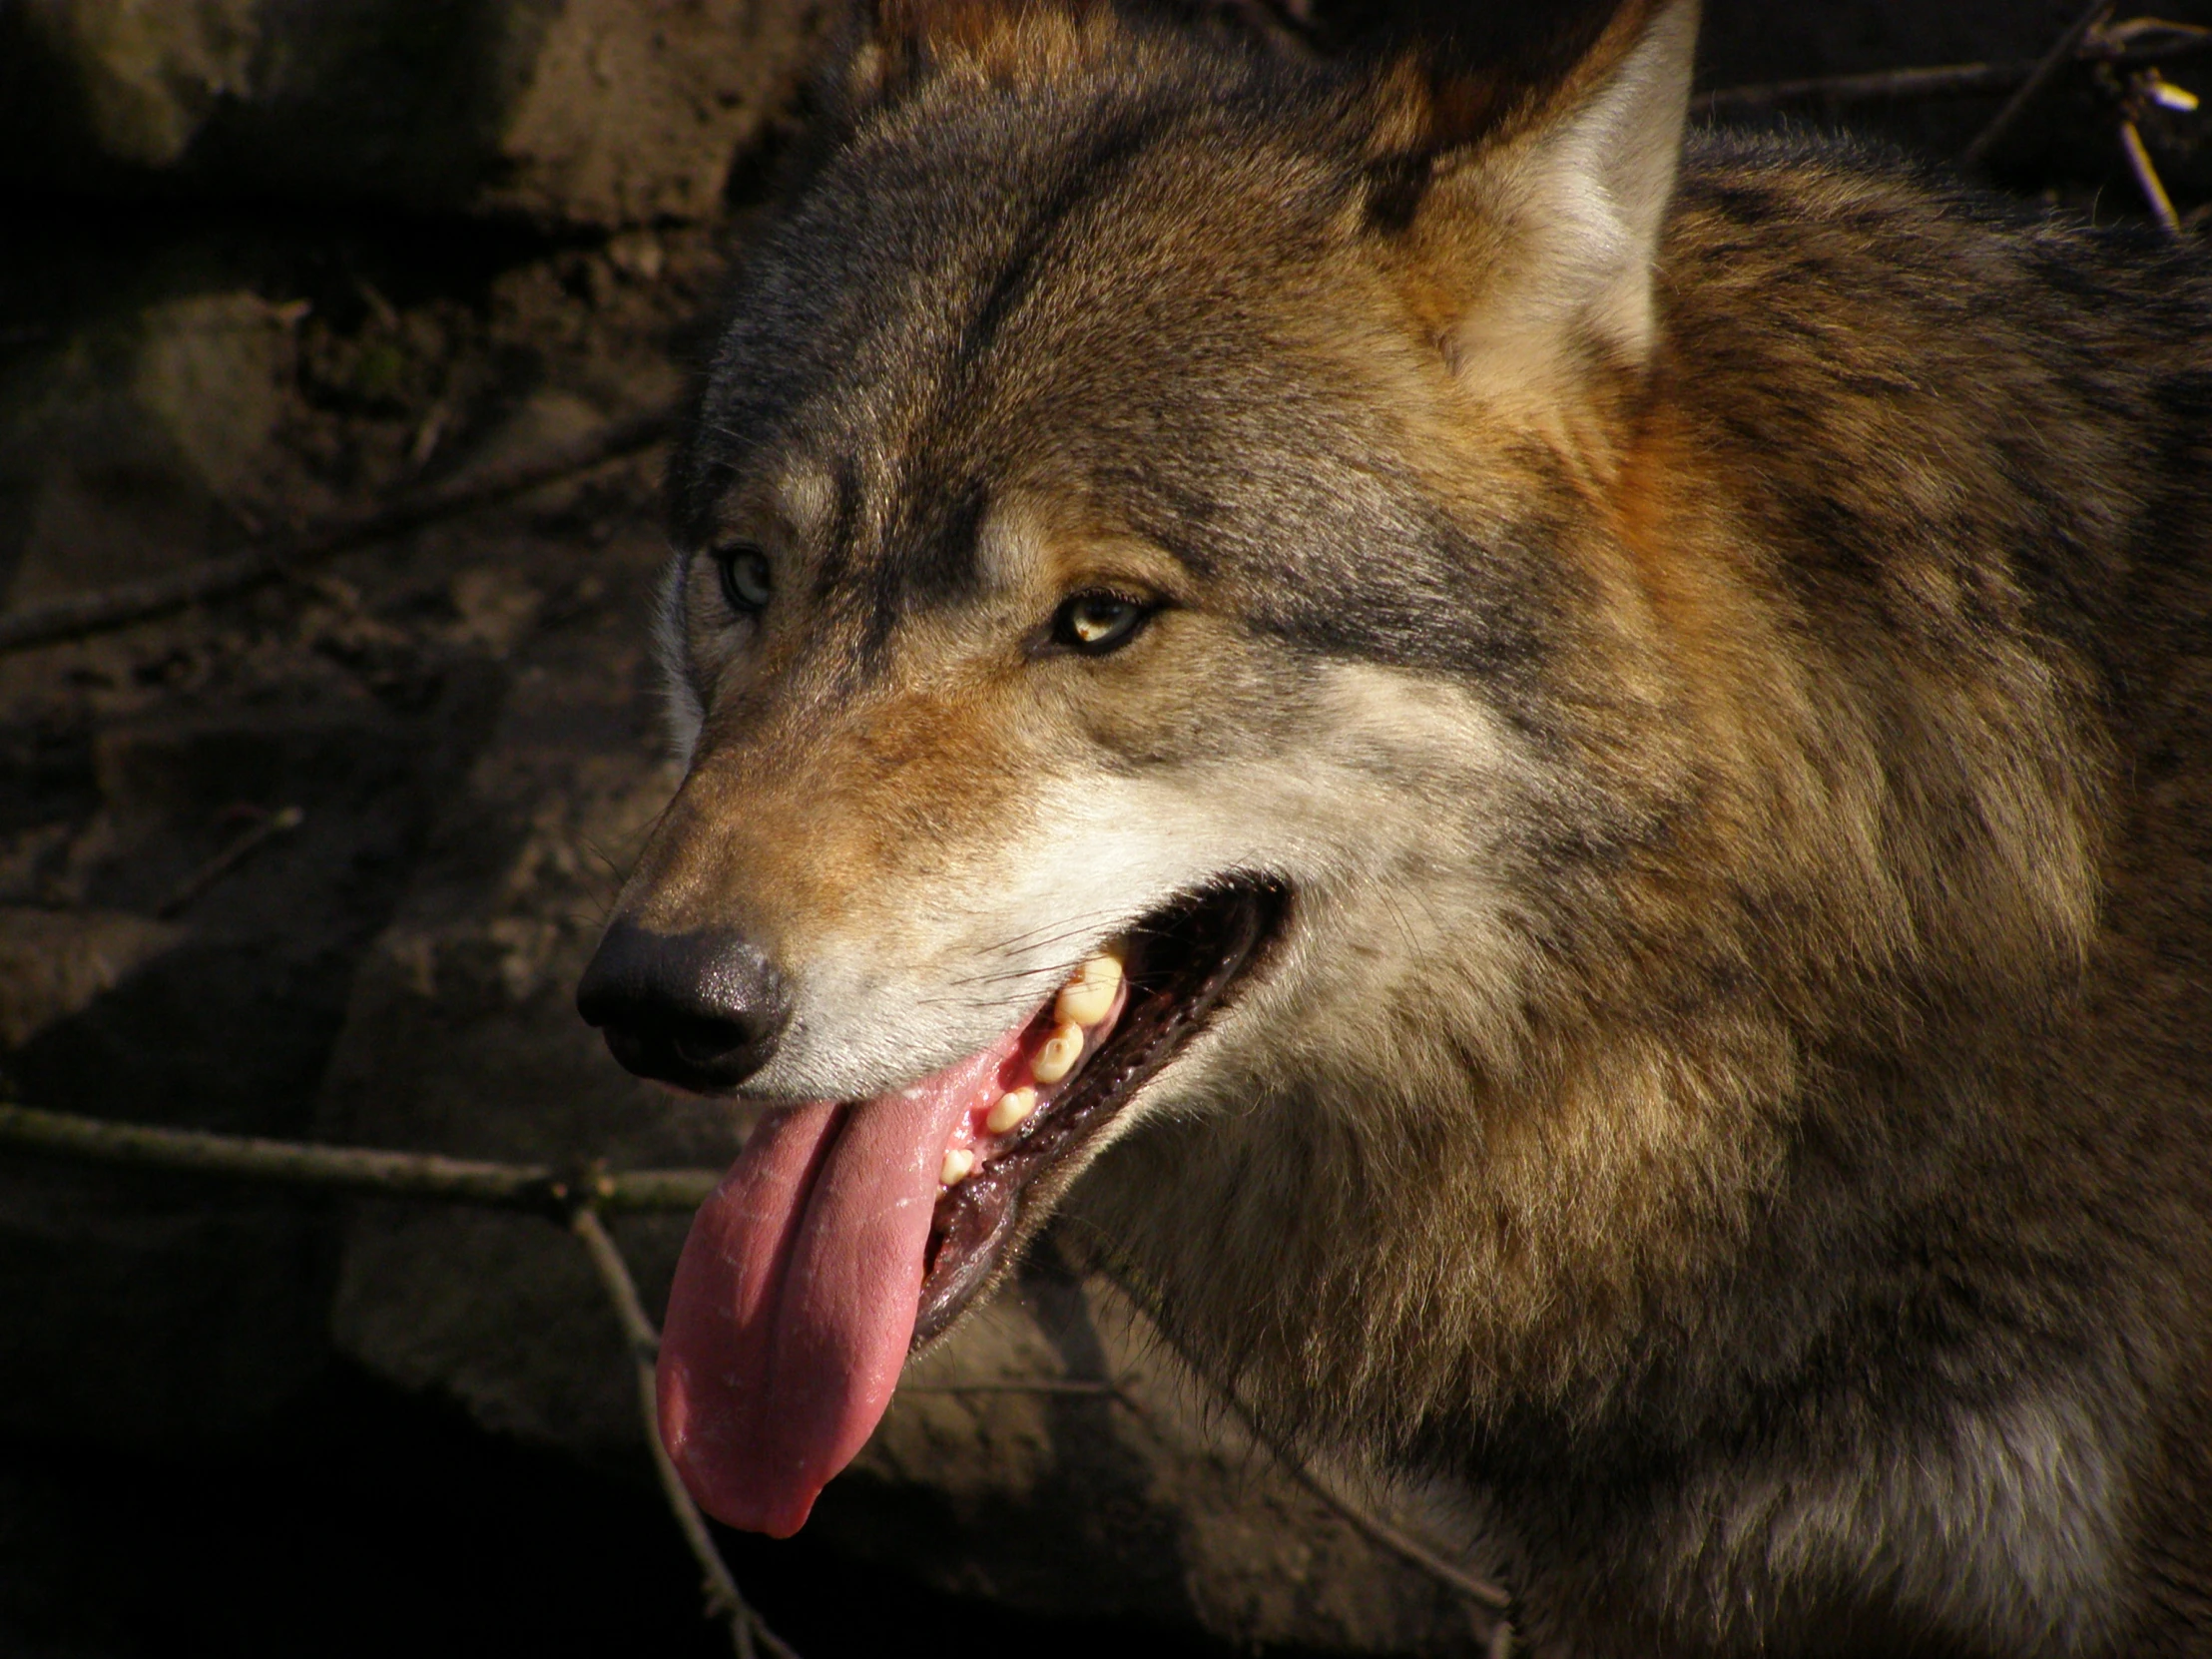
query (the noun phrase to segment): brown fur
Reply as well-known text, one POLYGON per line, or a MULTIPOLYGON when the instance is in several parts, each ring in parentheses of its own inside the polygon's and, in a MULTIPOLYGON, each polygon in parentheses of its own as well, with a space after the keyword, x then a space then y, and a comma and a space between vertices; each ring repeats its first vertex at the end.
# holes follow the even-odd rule
MULTIPOLYGON (((1282 1435, 1459 1482, 1486 1508, 1536 1648, 1555 1653, 2212 1654, 2212 281, 2200 258, 2025 218, 1860 153, 1695 140, 1677 188, 1637 135, 1679 133, 1679 87, 1629 100, 1611 201, 1652 213, 1650 258, 1609 265, 1544 172, 1574 129, 1686 14, 1630 5, 1567 76, 1535 95, 1399 56, 1367 75, 1272 66, 1080 10, 913 7, 856 49, 844 135, 756 274, 677 482, 679 540, 771 547, 781 605, 735 644, 703 557, 679 587, 679 690, 701 713, 692 775, 625 901, 651 927, 740 926, 800 972, 862 939, 950 985, 1053 972, 991 906, 1085 802, 1189 804, 1162 847, 1246 826, 1300 886, 1299 923, 1267 975, 1138 1106, 1061 1206, 1066 1239, 1130 1283, 1191 1362, 1282 1435), (1074 667, 1034 651, 1056 597, 1101 581, 1168 601, 1140 649, 1074 667), (986 502, 963 532, 990 557, 931 565, 964 490, 986 502), (867 204, 918 176, 908 221, 867 204), (1210 76, 1243 101, 1215 122, 1210 76)), ((1075 865, 1064 952, 1146 907, 1075 865)), ((829 1058, 789 1063, 807 1087, 847 1083, 829 1058)), ((1102 847, 1142 830, 1100 805, 1102 847)))

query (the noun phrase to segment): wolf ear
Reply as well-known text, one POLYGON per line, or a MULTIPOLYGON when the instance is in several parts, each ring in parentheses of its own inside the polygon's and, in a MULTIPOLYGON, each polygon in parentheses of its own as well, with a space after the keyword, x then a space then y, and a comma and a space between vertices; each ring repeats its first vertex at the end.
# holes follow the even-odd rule
POLYGON ((1514 97, 1488 79, 1401 60, 1382 76, 1374 141, 1381 159, 1369 208, 1370 223, 1405 237, 1430 305, 1447 309, 1431 319, 1463 378, 1472 385, 1524 382, 1599 362, 1632 369, 1648 363, 1657 342, 1653 269, 1683 145, 1699 0, 1625 0, 1593 42, 1549 86, 1514 97))
POLYGON ((848 116, 893 100, 929 68, 957 64, 995 79, 1048 74, 1072 61, 1082 40, 1096 37, 1111 18, 1110 0, 851 0, 845 20, 845 48, 832 75, 832 102, 848 116))

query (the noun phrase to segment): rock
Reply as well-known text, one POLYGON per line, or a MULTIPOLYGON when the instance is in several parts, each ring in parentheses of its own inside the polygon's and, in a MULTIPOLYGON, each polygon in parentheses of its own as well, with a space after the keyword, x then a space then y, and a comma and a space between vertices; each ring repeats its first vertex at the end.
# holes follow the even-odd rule
POLYGON ((294 313, 242 290, 176 294, 145 303, 128 301, 76 329, 0 382, 0 592, 19 605, 86 587, 146 576, 196 556, 252 497, 289 386, 294 313))
MULTIPOLYGON (((63 843, 42 904, 0 907, 0 1063, 13 1096, 64 1111, 260 1134, 300 1135, 360 956, 388 915, 441 775, 484 725, 466 665, 448 665, 445 691, 412 724, 360 707, 159 716, 112 726, 90 742, 91 812, 64 796, 63 843), (208 878, 209 860, 284 806, 302 808, 297 828, 208 878)), ((256 1430, 311 1382, 328 1358, 328 1207, 310 1198, 41 1160, 0 1163, 1 1430, 170 1448, 256 1430)))
POLYGON ((228 196, 281 194, 297 201, 378 200, 416 210, 519 216, 543 222, 612 227, 707 216, 719 203, 733 160, 787 100, 823 26, 820 0, 681 0, 645 7, 628 0, 32 0, 0 12, 0 173, 49 188, 57 181, 228 196))
MULTIPOLYGON (((545 387, 524 398, 474 445, 468 457, 469 468, 489 470, 517 463, 588 436, 606 423, 606 411, 573 391, 545 387)), ((584 480, 569 477, 531 491, 530 504, 541 512, 556 513, 573 502, 588 488, 584 480)))
POLYGON ((17 51, 43 58, 66 78, 44 83, 48 99, 70 106, 89 154, 127 168, 164 169, 180 163, 221 100, 246 94, 261 34, 259 0, 193 0, 189 4, 165 5, 156 0, 35 0, 12 10, 17 51))
POLYGON ((410 851, 419 840, 447 746, 464 743, 484 691, 456 666, 447 693, 416 722, 355 708, 149 717, 100 732, 92 747, 98 806, 77 828, 48 894, 58 905, 0 908, 0 1030, 7 1031, 6 1070, 40 1104, 253 1133, 289 1133, 301 1128, 359 956, 389 913, 410 851), (267 839, 237 864, 212 864, 243 835, 287 809, 299 810, 297 828, 267 839))
POLYGON ((683 5, 640 8, 631 0, 570 0, 535 22, 533 50, 521 51, 518 27, 506 62, 516 90, 498 119, 495 163, 474 206, 479 210, 620 226, 705 217, 719 204, 734 157, 790 94, 798 69, 820 28, 820 12, 758 0, 693 0, 683 5))
POLYGON ((179 944, 189 933, 181 926, 129 911, 55 911, 24 907, 0 909, 0 1050, 18 1050, 39 1031, 90 1006, 96 999, 113 991, 132 973, 179 944))

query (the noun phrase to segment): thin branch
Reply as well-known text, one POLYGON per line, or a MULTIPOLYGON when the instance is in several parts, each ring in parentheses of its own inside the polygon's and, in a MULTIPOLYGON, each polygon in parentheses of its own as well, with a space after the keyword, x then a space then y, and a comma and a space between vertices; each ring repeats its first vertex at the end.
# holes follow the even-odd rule
POLYGON ((1410 1563, 1457 1593, 1496 1613, 1503 1613, 1510 1607, 1510 1594, 1501 1587, 1474 1576, 1449 1563, 1415 1539, 1330 1485, 1295 1456, 1255 1433, 1291 1474, 1313 1494, 1373 1542, 1410 1563))
POLYGON ((191 873, 154 911, 158 919, 171 919, 180 914, 230 872, 272 840, 296 830, 304 821, 303 811, 294 804, 261 818, 191 873))
MULTIPOLYGON (((1508 1592, 1449 1563, 1415 1539, 1325 1482, 1300 1460, 1258 1430, 1236 1403, 1224 1396, 1223 1402, 1256 1443, 1264 1447, 1299 1482, 1370 1541, 1407 1561, 1454 1592, 1494 1612, 1502 1613, 1511 1603, 1508 1592)), ((1140 1419, 1151 1415, 1124 1383, 1108 1379, 1036 1379, 967 1381, 952 1380, 901 1384, 901 1392, 950 1394, 1020 1392, 1043 1394, 1083 1393, 1109 1395, 1140 1419)))
POLYGON ((383 1197, 463 1203, 493 1208, 561 1214, 580 1201, 608 1211, 685 1211, 695 1209, 715 1190, 721 1172, 703 1169, 667 1169, 611 1173, 592 1167, 582 1172, 453 1158, 435 1154, 345 1148, 114 1122, 0 1102, 0 1144, 121 1165, 181 1170, 383 1197))
POLYGON ((663 1443, 658 1423, 656 1374, 659 1336, 645 1309, 624 1258, 591 1205, 578 1205, 570 1219, 570 1228, 584 1245, 622 1327, 630 1353, 646 1436, 664 1495, 691 1551, 702 1569, 709 1616, 728 1617, 736 1659, 756 1659, 761 1648, 780 1659, 800 1659, 793 1649, 774 1633, 745 1599, 663 1443))
POLYGON ((2124 117, 2119 124, 2119 139, 2130 168, 2156 220, 2170 237, 2179 239, 2184 235, 2181 221, 2143 141, 2135 120, 2124 117))
POLYGON ((2108 24, 2094 30, 2081 47, 2081 56, 2118 64, 2173 58, 2212 47, 2212 27, 2146 16, 2108 24))
MULTIPOLYGON (((1779 105, 1814 102, 1837 105, 1932 98, 1985 96, 2021 88, 2047 59, 1914 67, 1736 86, 1709 91, 1691 99, 1691 114, 1706 118, 1759 113, 1779 105)), ((2137 24, 2157 24, 2157 32, 2120 24, 2082 36, 2074 45, 2073 57, 2123 68, 2142 66, 2212 50, 2212 31, 2142 19, 2137 24)))
POLYGON ((266 549, 200 563, 185 570, 0 613, 0 654, 91 635, 163 616, 199 602, 228 597, 284 577, 320 560, 506 499, 650 446, 667 436, 675 423, 673 411, 661 409, 617 420, 569 441, 414 492, 364 516, 309 531, 266 549))
POLYGON ((1960 157, 1963 167, 1978 167, 2033 104, 2062 69, 2077 56, 2082 43, 2113 9, 2113 0, 2093 0, 2038 62, 2033 72, 1982 131, 1969 144, 1960 157))
MULTIPOLYGON (((1503 1588, 1468 1573, 1441 1558, 1430 1549, 1324 1480, 1290 1449, 1263 1432, 1234 1397, 1223 1391, 1221 1401, 1255 1442, 1265 1447, 1292 1476, 1371 1541, 1401 1558, 1459 1594, 1501 1615, 1510 1607, 1511 1596, 1503 1588)), ((1133 1410, 1139 1408, 1123 1394, 1133 1410)))
POLYGON ((1812 78, 1720 89, 1692 98, 1692 115, 1711 116, 1760 112, 1779 104, 1817 101, 1838 104, 1989 94, 2019 86, 2034 72, 2035 64, 2023 61, 2014 63, 1972 63, 1812 78))
POLYGON ((939 1393, 957 1395, 999 1393, 1055 1394, 1121 1397, 1122 1389, 1115 1383, 1101 1380, 1079 1379, 1038 1379, 1034 1380, 1004 1380, 901 1382, 899 1392, 913 1394, 939 1393))

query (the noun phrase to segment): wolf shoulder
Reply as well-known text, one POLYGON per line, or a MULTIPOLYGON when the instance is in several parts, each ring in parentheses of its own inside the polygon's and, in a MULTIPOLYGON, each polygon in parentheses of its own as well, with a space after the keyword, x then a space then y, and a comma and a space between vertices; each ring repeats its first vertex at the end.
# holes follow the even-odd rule
POLYGON ((2196 238, 2172 239, 2143 224, 2092 225, 2066 213, 1979 191, 1885 148, 1841 137, 1815 141, 1709 131, 1690 134, 1657 275, 1677 364, 1691 383, 1757 373, 1778 397, 1883 396, 1907 416, 1944 406, 2016 427, 2022 412, 2074 412, 2086 427, 2194 417, 2200 439, 2212 424, 2212 246, 2196 238))
MULTIPOLYGON (((1870 601, 1885 628, 2029 632, 2037 649, 2082 667, 2121 752, 2138 748, 2145 716, 2198 686, 2205 620, 2212 617, 2212 246, 2138 225, 2104 226, 1966 188, 1954 179, 1868 144, 1692 133, 1655 275, 1663 328, 1654 399, 1691 432, 1706 475, 1737 496, 1743 523, 1812 605, 1870 601), (2017 595, 2018 608, 1974 600, 2017 595)), ((2161 728, 2204 768, 2212 727, 2161 728)))

